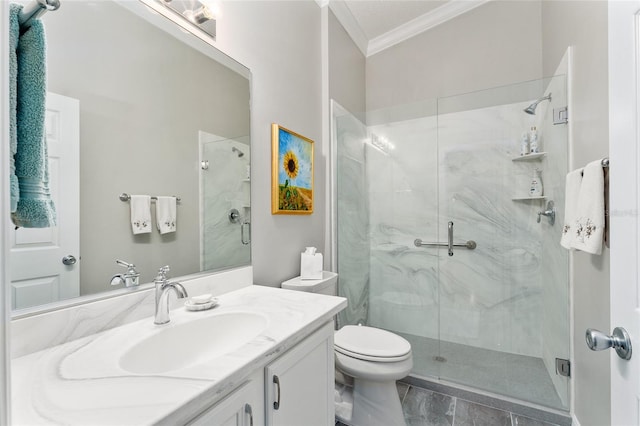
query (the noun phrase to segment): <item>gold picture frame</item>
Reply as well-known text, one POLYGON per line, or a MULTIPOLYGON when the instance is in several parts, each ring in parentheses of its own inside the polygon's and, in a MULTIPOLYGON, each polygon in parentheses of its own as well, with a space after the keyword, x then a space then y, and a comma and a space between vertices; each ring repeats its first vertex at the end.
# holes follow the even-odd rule
POLYGON ((272 214, 313 214, 313 207, 314 141, 273 122, 272 127, 272 214))

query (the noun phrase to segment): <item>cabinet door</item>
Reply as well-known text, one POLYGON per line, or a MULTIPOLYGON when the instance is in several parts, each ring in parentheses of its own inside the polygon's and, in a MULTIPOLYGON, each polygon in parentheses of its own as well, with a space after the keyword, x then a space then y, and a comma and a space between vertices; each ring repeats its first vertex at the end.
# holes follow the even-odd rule
POLYGON ((316 332, 269 365, 265 370, 266 402, 266 422, 268 426, 331 426, 335 424, 334 415, 334 364, 333 341, 333 322, 328 322, 316 332))
POLYGON ((261 373, 257 373, 249 381, 233 392, 224 399, 205 411, 193 420, 187 424, 190 426, 264 426, 264 393, 263 378, 261 373))

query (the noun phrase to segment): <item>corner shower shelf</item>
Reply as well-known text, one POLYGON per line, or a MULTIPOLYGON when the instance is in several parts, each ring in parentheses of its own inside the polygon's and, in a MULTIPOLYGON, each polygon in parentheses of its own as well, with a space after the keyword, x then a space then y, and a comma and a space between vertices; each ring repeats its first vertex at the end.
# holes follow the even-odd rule
POLYGON ((533 197, 525 196, 523 197, 513 197, 512 200, 515 201, 521 201, 538 200, 542 200, 546 199, 546 196, 541 196, 533 197))
POLYGON ((538 152, 540 153, 536 153, 528 154, 517 157, 512 158, 512 161, 517 162, 530 161, 534 161, 542 159, 547 153, 545 152, 538 152))

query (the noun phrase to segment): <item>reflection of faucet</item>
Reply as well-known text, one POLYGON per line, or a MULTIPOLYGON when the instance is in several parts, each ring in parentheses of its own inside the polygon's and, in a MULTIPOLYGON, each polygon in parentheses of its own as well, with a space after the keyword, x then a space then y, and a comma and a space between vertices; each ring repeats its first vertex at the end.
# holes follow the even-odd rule
POLYGON ((179 282, 169 282, 166 275, 170 270, 169 265, 159 268, 158 276, 154 279, 155 289, 156 306, 155 313, 155 318, 154 323, 158 325, 165 324, 170 321, 169 314, 169 305, 168 301, 170 290, 174 290, 179 298, 184 298, 188 296, 186 289, 179 282))
POLYGON ((114 274, 111 280, 111 285, 123 285, 128 288, 129 287, 139 286, 139 279, 140 275, 135 268, 135 264, 130 264, 121 260, 116 260, 116 263, 127 268, 127 272, 124 274, 114 274))

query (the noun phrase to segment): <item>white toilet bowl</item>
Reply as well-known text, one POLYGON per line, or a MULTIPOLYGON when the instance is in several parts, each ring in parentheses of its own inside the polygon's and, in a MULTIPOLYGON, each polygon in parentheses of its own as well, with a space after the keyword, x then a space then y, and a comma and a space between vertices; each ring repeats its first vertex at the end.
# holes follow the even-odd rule
MULTIPOLYGON (((388 331, 364 326, 345 326, 334 334, 334 346, 336 373, 336 419, 349 426, 396 426, 405 425, 402 409, 395 382, 409 374, 413 365, 410 343, 403 338, 388 331)), ((296 277, 282 283, 282 289, 311 292, 329 295, 337 295, 338 274, 323 270, 323 278, 316 280, 306 280, 296 277)))
POLYGON ((336 369, 354 380, 352 388, 343 388, 339 398, 346 404, 351 404, 351 409, 335 410, 338 420, 352 426, 386 426, 405 425, 402 409, 395 382, 409 374, 413 366, 411 346, 404 338, 384 330, 363 326, 346 326, 336 332, 334 337, 336 369))

